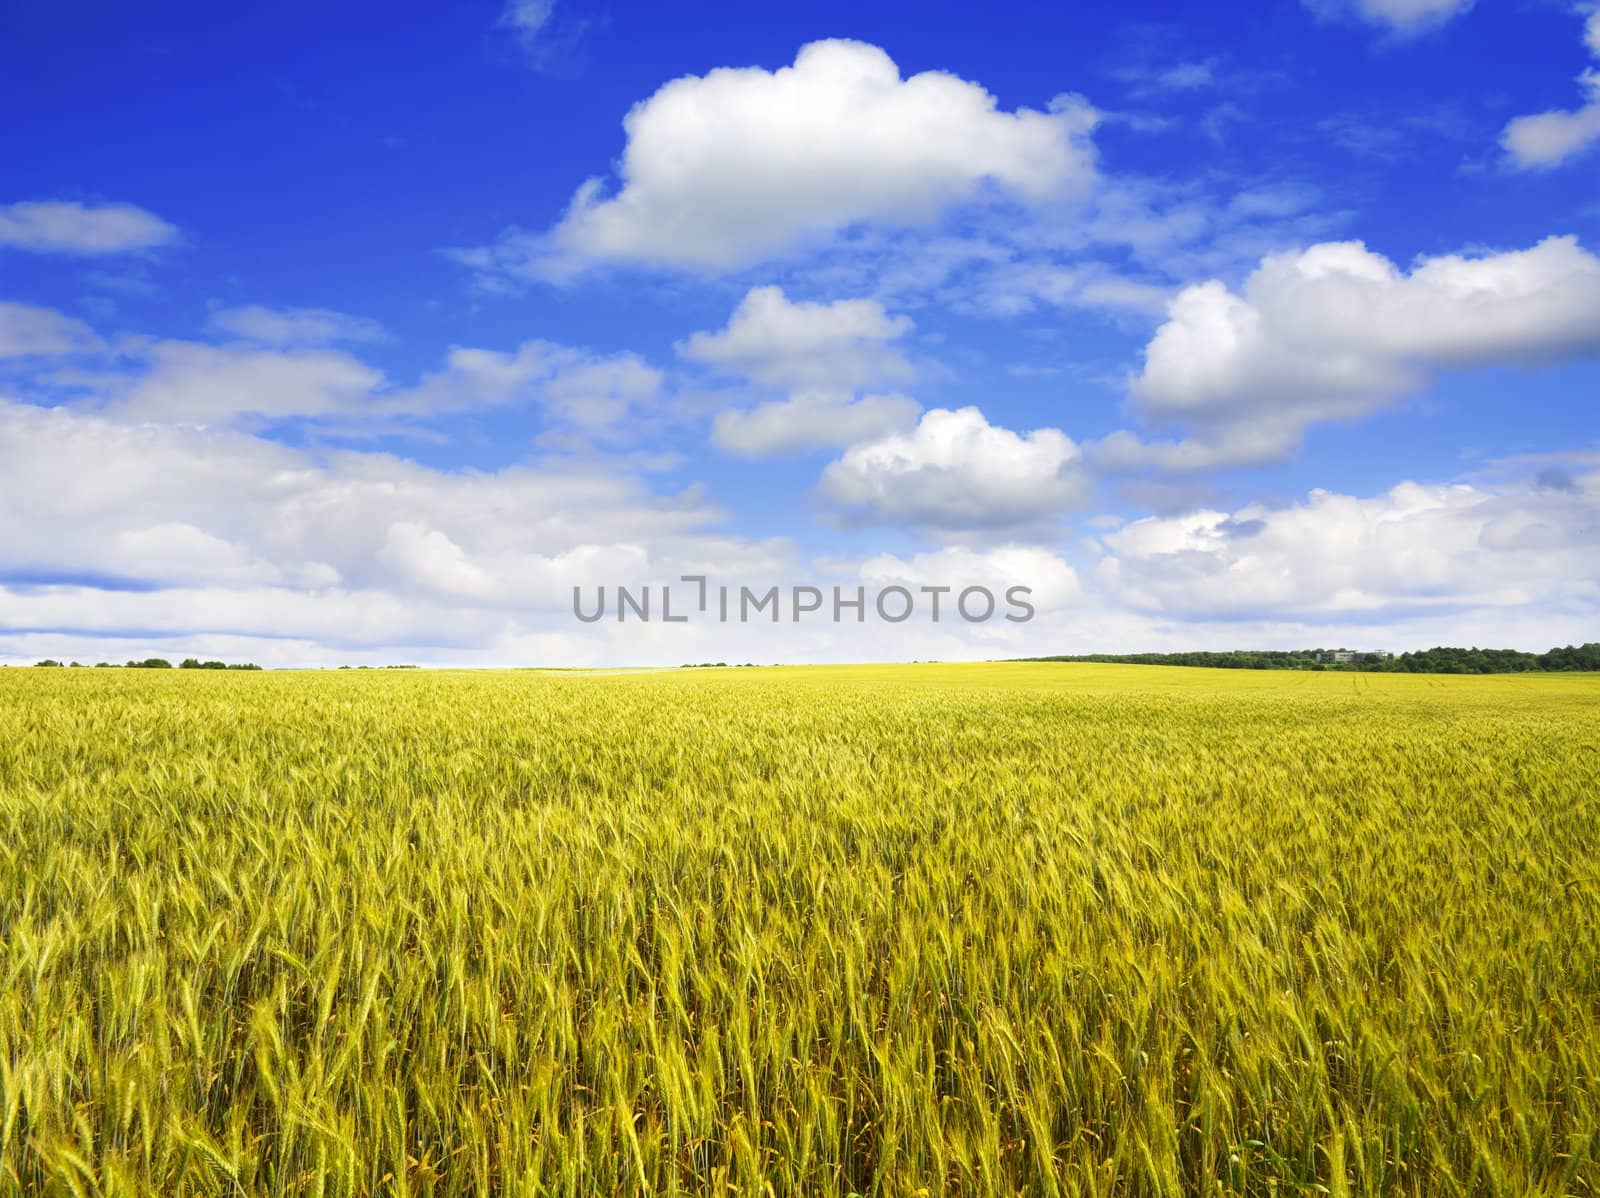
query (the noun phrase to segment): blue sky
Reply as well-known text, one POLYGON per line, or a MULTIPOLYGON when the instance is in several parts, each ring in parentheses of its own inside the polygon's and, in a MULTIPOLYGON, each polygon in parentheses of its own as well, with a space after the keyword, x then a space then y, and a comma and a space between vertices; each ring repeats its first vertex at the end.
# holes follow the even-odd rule
POLYGON ((288 663, 644 664, 706 659, 827 660, 1342 643, 1399 649, 1458 642, 1539 648, 1598 635, 1600 560, 1600 17, 1584 5, 1413 0, 1289 0, 1250 7, 1011 5, 1002 19, 969 6, 813 5, 792 12, 522 1, 452 7, 12 5, 0 20, 0 174, 0 661, 201 654, 288 663), (1033 623, 685 625, 574 621, 572 587, 667 584, 689 572, 744 586, 1030 585, 1039 603, 1033 623))

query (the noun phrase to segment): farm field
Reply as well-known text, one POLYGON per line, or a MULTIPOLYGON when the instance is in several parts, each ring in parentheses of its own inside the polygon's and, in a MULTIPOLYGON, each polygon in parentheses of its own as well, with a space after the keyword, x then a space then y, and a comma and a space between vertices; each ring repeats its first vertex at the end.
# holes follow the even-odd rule
POLYGON ((0 670, 0 1195, 918 1195, 1597 1195, 1600 1177, 1600 675, 1442 677, 1023 663, 571 673, 0 670))

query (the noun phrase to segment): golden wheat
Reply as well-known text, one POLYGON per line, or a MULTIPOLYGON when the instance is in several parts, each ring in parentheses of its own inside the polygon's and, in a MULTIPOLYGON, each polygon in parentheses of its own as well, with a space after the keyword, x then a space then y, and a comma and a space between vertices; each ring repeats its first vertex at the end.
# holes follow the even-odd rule
POLYGON ((1229 1194, 1595 1195, 1600 1184, 1600 680, 1592 676, 1445 678, 1024 665, 659 672, 645 675, 0 671, 0 1195, 1229 1194))

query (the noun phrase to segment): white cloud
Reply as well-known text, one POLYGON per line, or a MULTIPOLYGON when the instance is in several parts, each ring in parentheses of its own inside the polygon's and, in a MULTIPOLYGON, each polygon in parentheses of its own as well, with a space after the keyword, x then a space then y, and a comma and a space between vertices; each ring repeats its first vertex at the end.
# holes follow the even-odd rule
POLYGON ((1322 17, 1346 15, 1385 29, 1399 36, 1408 36, 1434 28, 1471 9, 1475 0, 1304 0, 1307 7, 1322 17))
POLYGON ((850 394, 823 390, 798 392, 784 400, 765 403, 750 409, 733 409, 720 412, 713 422, 712 440, 718 447, 741 456, 758 457, 846 446, 912 427, 922 409, 916 401, 901 394, 868 394, 852 400, 850 394))
POLYGON ((552 372, 543 390, 542 401, 548 410, 585 432, 600 433, 615 429, 630 417, 652 404, 661 392, 662 375, 632 352, 602 357, 590 357, 581 353, 573 359, 568 352, 552 372))
POLYGON ((377 557, 400 568, 409 579, 431 589, 472 599, 484 599, 496 596, 499 589, 489 572, 474 564, 463 550, 444 533, 416 521, 400 521, 390 526, 377 557))
POLYGON ((522 403, 539 403, 554 419, 589 435, 610 431, 651 407, 663 387, 660 372, 633 353, 602 355, 541 340, 529 340, 512 352, 452 346, 443 369, 426 376, 416 387, 386 396, 383 406, 394 412, 425 414, 522 403))
POLYGON ((914 327, 910 318, 889 315, 877 301, 858 298, 829 302, 791 302, 779 286, 754 287, 734 310, 724 330, 696 333, 676 345, 679 356, 766 387, 789 390, 788 398, 719 413, 713 422, 712 442, 730 452, 751 457, 844 446, 912 426, 922 407, 899 392, 855 396, 856 389, 871 383, 905 381, 917 372, 898 344, 914 327))
POLYGON ((319 345, 339 342, 380 340, 384 333, 376 321, 331 310, 316 308, 274 309, 258 305, 220 309, 210 317, 210 327, 221 332, 248 340, 275 345, 319 345))
POLYGON ((601 260, 705 270, 735 269, 788 249, 800 241, 864 222, 893 226, 926 225, 950 207, 975 200, 988 188, 1028 204, 1085 191, 1095 175, 1088 136, 1096 115, 1077 97, 1060 97, 1046 110, 1002 111, 984 88, 945 72, 928 71, 903 80, 894 62, 879 47, 832 39, 803 46, 792 66, 779 69, 723 68, 671 81, 627 113, 619 189, 608 193, 607 181, 592 178, 579 189, 562 221, 545 240, 512 231, 496 250, 480 251, 475 264, 534 274, 559 274, 601 260))
MULTIPOLYGON (((1211 90, 1221 86, 1219 75, 1220 59, 1158 61, 1148 48, 1138 54, 1130 64, 1109 69, 1106 74, 1126 85, 1129 97, 1144 99, 1211 90)), ((1161 121, 1148 115, 1108 114, 1106 120, 1119 119, 1130 122, 1161 121)))
POLYGON ((555 70, 570 66, 577 54, 579 43, 594 25, 603 25, 610 19, 603 13, 596 17, 580 17, 571 15, 569 7, 558 12, 558 0, 508 0, 497 23, 514 34, 529 65, 540 71, 555 70))
MULTIPOLYGON (((1600 483, 1590 456, 1568 455, 1562 474, 1529 484, 1403 485, 1370 500, 1317 492, 1292 509, 1254 507, 1135 522, 1101 537, 1102 564, 1083 574, 1060 552, 1016 541, 982 550, 963 546, 800 568, 786 542, 742 540, 719 529, 723 514, 699 491, 655 495, 637 479, 591 466, 524 465, 491 472, 442 472, 379 453, 309 453, 235 431, 121 423, 104 416, 0 401, 0 660, 205 655, 286 665, 394 660, 471 664, 587 664, 994 657, 1077 650, 1350 644, 1405 648, 1437 643, 1509 644, 1532 649, 1591 636, 1600 601, 1600 483), (576 625, 569 609, 572 585, 675 582, 681 573, 709 573, 718 581, 925 586, 1032 586, 1036 622, 778 625, 576 625)), ((1038 491, 1053 485, 1017 435, 991 429, 1005 448, 1025 447, 1015 469, 1038 491)), ((957 473, 982 474, 993 465, 980 417, 961 442, 984 466, 951 462, 957 473)))
MULTIPOLYGON (((1587 98, 1582 106, 1571 111, 1554 110, 1515 118, 1507 124, 1501 135, 1501 144, 1515 166, 1525 169, 1551 168, 1600 142, 1600 69, 1590 68, 1579 75, 1579 84, 1587 98)), ((1589 12, 1585 28, 1585 43, 1594 59, 1600 60, 1600 7, 1589 12)))
POLYGON ((87 325, 54 310, 0 300, 0 358, 35 356, 59 356, 94 351, 101 346, 99 339, 87 325))
POLYGON ((1141 411, 1158 422, 1182 421, 1204 430, 1203 441, 1233 447, 1254 442, 1268 456, 1293 445, 1310 422, 1358 416, 1419 388, 1440 370, 1504 363, 1548 363, 1600 350, 1600 262, 1570 237, 1552 237, 1527 250, 1471 258, 1453 255, 1420 260, 1408 274, 1358 242, 1328 243, 1266 258, 1237 293, 1218 280, 1187 287, 1173 300, 1168 317, 1145 349, 1144 368, 1131 384, 1141 411))
POLYGON ((926 412, 915 429, 853 446, 822 472, 820 495, 838 507, 847 522, 913 525, 946 534, 1047 525, 1082 502, 1086 489, 1079 448, 1058 429, 1038 429, 1023 435, 989 424, 979 409, 970 407, 954 411, 937 409, 926 412))
POLYGON ((1524 169, 1554 167, 1600 140, 1600 73, 1589 71, 1581 79, 1590 97, 1585 106, 1573 111, 1552 111, 1515 118, 1505 128, 1500 141, 1516 165, 1524 169))
POLYGON ((233 586, 244 584, 275 584, 285 580, 283 572, 240 547, 188 522, 167 522, 150 525, 134 525, 113 534, 108 547, 108 563, 120 563, 129 574, 160 579, 169 584, 194 583, 233 586))
POLYGON ((1187 473, 1222 470, 1280 460, 1291 455, 1298 446, 1303 427, 1291 420, 1275 420, 1263 417, 1249 423, 1226 424, 1201 436, 1163 441, 1148 440, 1124 429, 1083 445, 1086 461, 1101 473, 1120 473, 1152 470, 1164 473, 1187 473))
POLYGON ((1015 260, 992 268, 983 275, 977 286, 977 298, 984 309, 1008 316, 1032 311, 1040 301, 1057 306, 1105 311, 1114 314, 1132 314, 1140 318, 1164 314, 1173 294, 1171 288, 1124 276, 1098 264, 1065 265, 1053 260, 1036 258, 1015 260))
POLYGON ((547 26, 555 10, 557 0, 509 0, 500 19, 502 25, 516 30, 526 38, 535 38, 547 26))
MULTIPOLYGON (((207 591, 208 622, 186 629, 181 601, 154 627, 272 635, 321 635, 313 600, 326 595, 328 612, 358 615, 353 596, 486 608, 508 613, 567 612, 573 583, 630 583, 704 567, 766 569, 788 558, 784 543, 746 541, 715 531, 724 514, 697 491, 657 497, 635 478, 600 467, 514 466, 495 472, 441 472, 383 454, 346 451, 314 455, 237 431, 123 422, 66 408, 47 409, 0 400, 0 578, 110 578, 134 589, 101 594, 108 608, 143 589, 207 591), (225 604, 217 593, 248 592, 233 623, 219 624, 225 604), (268 591, 283 596, 283 618, 262 604, 268 591)), ((143 597, 139 619, 162 609, 159 600, 143 597)))
POLYGON ((87 205, 68 201, 24 201, 0 206, 0 246, 36 252, 87 255, 112 254, 151 249, 176 242, 178 229, 146 210, 130 204, 87 205))
POLYGON ((682 357, 770 386, 784 388, 851 388, 874 382, 906 380, 914 374, 913 367, 895 344, 915 327, 909 317, 888 315, 880 303, 866 299, 847 299, 827 303, 790 301, 779 286, 754 287, 733 312, 726 327, 718 332, 696 332, 676 347, 682 357))
POLYGON ((308 419, 357 431, 364 423, 427 420, 465 411, 501 406, 537 406, 552 426, 590 436, 608 434, 652 408, 663 386, 660 372, 632 353, 605 355, 534 339, 509 352, 458 346, 450 348, 441 367, 409 386, 394 386, 378 369, 347 352, 311 343, 334 332, 346 337, 368 332, 368 322, 334 313, 282 313, 242 308, 243 318, 223 322, 233 330, 252 329, 264 344, 130 340, 124 351, 130 366, 117 379, 91 378, 105 400, 105 407, 120 419, 222 426, 250 420, 308 419))
POLYGON ((1259 619, 1263 618, 1395 617, 1409 610, 1530 608, 1556 615, 1595 611, 1600 599, 1600 475, 1591 474, 1564 489, 1403 483, 1381 496, 1364 499, 1317 490, 1302 504, 1277 510, 1252 505, 1230 514, 1213 510, 1136 521, 1101 539, 1109 555, 1099 566, 1099 579, 1136 608, 1183 618, 1259 619))
POLYGON ((124 418, 221 425, 241 417, 316 417, 359 413, 383 380, 382 373, 341 352, 322 349, 271 350, 163 340, 148 349, 146 370, 131 383, 116 407, 124 418))
MULTIPOLYGON (((1002 599, 1010 586, 1026 586, 1033 592, 1028 598, 1039 608, 1059 609, 1079 598, 1080 584, 1076 570, 1056 554, 1044 548, 1022 544, 1008 544, 981 551, 964 546, 948 546, 938 550, 910 555, 880 554, 862 561, 856 570, 863 581, 871 586, 986 586, 1002 599)), ((953 599, 945 598, 944 607, 948 610, 953 599)))

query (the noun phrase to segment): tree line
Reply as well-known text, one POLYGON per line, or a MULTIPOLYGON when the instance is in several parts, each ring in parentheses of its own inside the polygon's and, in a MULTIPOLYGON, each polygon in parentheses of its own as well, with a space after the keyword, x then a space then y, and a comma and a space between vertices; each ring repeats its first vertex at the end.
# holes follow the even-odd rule
MULTIPOLYGON (((131 660, 120 666, 106 662, 97 662, 93 668, 164 669, 250 670, 259 671, 262 667, 254 663, 227 663, 215 660, 204 661, 194 658, 186 658, 175 667, 168 659, 154 657, 141 660, 131 660)), ((38 668, 84 668, 81 662, 74 661, 67 663, 52 659, 45 659, 35 663, 38 668)))
POLYGON ((1437 647, 1395 655, 1360 653, 1352 661, 1326 661, 1337 651, 1324 649, 1203 651, 1166 653, 1056 655, 1022 660, 1212 667, 1219 668, 1402 673, 1471 674, 1546 672, 1600 671, 1600 641, 1576 646, 1569 645, 1538 654, 1508 649, 1437 647))

